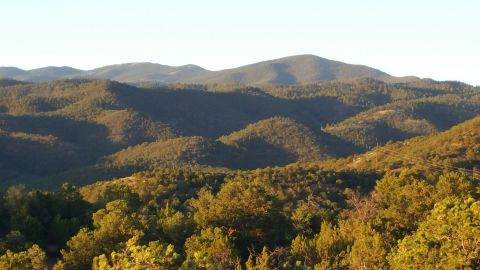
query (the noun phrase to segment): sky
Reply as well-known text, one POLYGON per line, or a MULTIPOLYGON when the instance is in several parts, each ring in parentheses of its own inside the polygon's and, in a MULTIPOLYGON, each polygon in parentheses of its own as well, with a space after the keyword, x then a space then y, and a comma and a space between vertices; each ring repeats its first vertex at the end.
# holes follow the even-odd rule
POLYGON ((3 37, 0 42, 0 66, 14 66, 27 69, 49 66, 70 66, 82 69, 90 69, 106 65, 130 62, 152 62, 170 65, 196 64, 211 70, 230 68, 261 61, 299 54, 311 54, 348 63, 368 65, 396 76, 414 75, 439 80, 457 80, 480 86, 480 1, 476 0, 375 0, 310 0, 243 0, 239 1, 219 0, 45 0, 1 0, 0 5, 0 29, 3 37))

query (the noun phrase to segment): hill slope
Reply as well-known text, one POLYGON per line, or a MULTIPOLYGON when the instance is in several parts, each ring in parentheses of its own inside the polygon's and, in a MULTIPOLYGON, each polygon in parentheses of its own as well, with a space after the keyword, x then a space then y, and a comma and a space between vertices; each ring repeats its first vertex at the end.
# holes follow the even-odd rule
POLYGON ((391 76, 381 71, 365 66, 357 65, 353 65, 327 59, 312 55, 298 55, 257 63, 236 68, 211 73, 204 76, 196 77, 188 79, 189 82, 201 83, 246 84, 254 85, 271 84, 293 84, 310 83, 325 80, 332 80, 358 78, 366 77, 377 79, 383 79, 391 77, 391 76))
POLYGON ((84 72, 77 76, 88 78, 101 79, 108 79, 123 82, 159 81, 167 83, 188 81, 187 80, 192 77, 201 76, 212 73, 198 66, 192 65, 188 65, 175 67, 151 63, 127 63, 129 64, 124 64, 108 66, 103 67, 84 72))
POLYGON ((242 152, 239 157, 238 163, 243 164, 253 168, 262 167, 272 163, 278 165, 291 163, 297 161, 304 161, 320 159, 328 155, 320 147, 315 134, 306 127, 288 118, 277 117, 273 117, 249 125, 243 129, 219 138, 222 143, 232 146, 238 149, 242 152), (253 163, 259 161, 261 163, 253 163))
POLYGON ((56 67, 50 66, 36 69, 28 70, 24 70, 14 67, 0 67, 0 78, 4 77, 11 78, 16 80, 32 82, 41 82, 63 78, 67 78, 76 76, 81 74, 84 71, 74 68, 65 66, 61 67, 56 67))
POLYGON ((348 141, 359 147, 369 148, 377 144, 384 145, 388 140, 395 141, 402 140, 421 135, 426 135, 447 129, 457 123, 462 122, 480 114, 480 100, 479 96, 469 97, 468 95, 462 98, 447 95, 445 96, 418 99, 411 101, 402 101, 390 103, 383 106, 379 106, 335 124, 324 128, 323 131, 348 141))
POLYGON ((380 142, 393 141, 418 135, 408 128, 413 123, 427 123, 421 129, 425 134, 444 130, 476 114, 480 105, 480 91, 470 86, 457 83, 441 83, 428 81, 394 84, 368 79, 358 79, 351 81, 333 81, 307 85, 255 87, 236 85, 178 85, 144 88, 111 81, 77 79, 25 84, 5 80, 5 86, 0 86, 0 179, 5 182, 38 185, 42 183, 57 183, 68 180, 79 184, 97 179, 128 175, 136 170, 164 164, 195 164, 233 168, 253 168, 279 165, 299 161, 309 161, 331 157, 341 157, 362 152, 362 148, 347 134, 359 134, 368 139, 382 138, 380 142), (379 129, 367 129, 362 135, 355 119, 370 123, 384 123, 379 129), (376 117, 378 111, 395 110, 401 117, 376 117), (390 123, 394 129, 409 131, 404 138, 392 133, 390 123))
POLYGON ((388 144, 382 147, 376 148, 364 154, 343 159, 326 161, 323 165, 328 168, 345 169, 353 169, 368 170, 372 169, 385 170, 394 170, 404 168, 415 168, 435 173, 445 170, 459 170, 459 168, 465 168, 469 170, 475 167, 480 167, 480 115, 470 120, 455 126, 448 130, 434 135, 417 137, 404 141, 388 144))
POLYGON ((205 157, 209 150, 209 144, 206 139, 198 136, 193 137, 183 137, 175 138, 163 141, 159 141, 148 143, 144 143, 131 147, 122 150, 106 157, 104 159, 98 166, 106 168, 114 168, 129 171, 138 171, 161 165, 166 165, 170 166, 180 164, 198 163, 205 157))
POLYGON ((195 65, 171 66, 149 63, 131 63, 107 66, 85 71, 67 67, 48 67, 30 70, 24 70, 13 67, 0 67, 0 77, 7 77, 18 80, 36 82, 42 82, 54 79, 69 78, 107 79, 123 82, 138 82, 151 81, 167 83, 238 84, 258 85, 267 84, 292 84, 311 83, 315 81, 360 78, 365 77, 386 80, 395 80, 395 78, 381 71, 365 66, 348 64, 311 55, 298 55, 257 63, 236 68, 217 71, 210 71, 195 65))

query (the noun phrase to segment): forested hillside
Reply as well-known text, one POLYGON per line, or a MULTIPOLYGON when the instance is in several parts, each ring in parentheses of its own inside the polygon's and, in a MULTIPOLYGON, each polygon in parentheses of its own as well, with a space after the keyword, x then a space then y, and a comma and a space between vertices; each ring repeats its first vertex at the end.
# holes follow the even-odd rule
POLYGON ((0 173, 3 187, 20 182, 30 185, 54 188, 66 179, 80 185, 99 179, 126 176, 136 171, 163 165, 196 165, 217 166, 234 169, 248 169, 286 164, 299 161, 305 162, 360 153, 376 145, 443 131, 478 114, 480 106, 480 89, 456 82, 437 82, 428 80, 411 82, 389 83, 368 79, 355 79, 302 85, 252 87, 235 84, 223 85, 176 84, 165 86, 154 84, 129 85, 111 81, 93 80, 64 80, 35 84, 27 84, 11 80, 2 80, 0 90, 0 173))
POLYGON ((428 136, 421 136, 406 140, 393 143, 389 143, 382 147, 374 148, 370 151, 366 153, 336 160, 329 160, 322 163, 327 168, 339 170, 344 169, 394 171, 409 168, 425 172, 431 175, 437 175, 445 171, 458 171, 470 174, 480 174, 478 170, 480 167, 480 115, 472 119, 455 126, 447 131, 428 136))
POLYGON ((245 128, 225 136, 220 137, 218 140, 226 145, 232 146, 242 152, 241 157, 243 160, 238 162, 247 166, 254 168, 264 167, 270 164, 286 164, 299 161, 317 160, 328 156, 325 150, 321 148, 319 140, 313 132, 306 127, 288 118, 273 117, 249 125, 245 128), (259 161, 263 163, 254 163, 259 161))
MULTIPOLYGON (((155 168, 140 171, 124 178, 98 182, 79 188, 67 183, 54 192, 27 189, 21 185, 10 187, 0 195, 0 268, 5 269, 44 269, 49 265, 56 269, 121 269, 132 267, 143 269, 355 269, 477 269, 480 264, 480 207, 480 141, 480 116, 443 132, 385 145, 364 154, 342 159, 290 164, 286 166, 251 170, 234 170, 190 164, 178 165, 176 159, 195 160, 202 158, 200 149, 207 143, 200 137, 182 137, 130 147, 106 158, 103 164, 140 169, 144 160, 155 160, 155 168)), ((260 140, 289 148, 295 140, 285 144, 281 139, 307 128, 287 118, 276 117, 261 121, 220 139, 233 148, 249 149, 251 140, 260 140)), ((313 133, 303 130, 312 137, 304 139, 307 145, 314 140, 313 133)))
POLYGON ((444 130, 451 126, 469 119, 480 114, 479 96, 474 93, 474 96, 466 95, 462 97, 448 95, 417 99, 412 101, 402 101, 394 102, 368 110, 338 123, 328 126, 322 130, 326 132, 346 140, 359 147, 371 147, 378 143, 382 145, 389 141, 395 141, 402 140, 416 136, 430 134, 444 130))
POLYGON ((0 203, 0 269, 104 270, 109 269, 299 269, 477 269, 480 265, 480 189, 478 168, 480 164, 480 89, 459 83, 425 80, 409 82, 385 82, 369 79, 341 80, 302 85, 252 87, 236 84, 221 85, 141 83, 135 86, 112 81, 77 79, 34 84, 2 79, 0 89, 0 203))
POLYGON ((3 38, 0 44, 0 270, 480 270, 480 37, 480 1, 151 1, 72 1, 51 0, 45 1, 1 1, 0 23, 3 38))
POLYGON ((233 171, 202 167, 163 168, 137 173, 127 178, 101 182, 79 189, 66 183, 56 192, 28 190, 20 186, 9 188, 0 198, 2 213, 0 225, 0 268, 5 269, 45 269, 50 262, 54 262, 54 269, 123 269, 127 268, 150 269, 409 269, 476 269, 480 264, 480 252, 479 179, 457 172, 446 172, 439 176, 408 170, 384 175, 347 171, 339 172, 324 170, 317 166, 299 164, 248 171, 233 171))

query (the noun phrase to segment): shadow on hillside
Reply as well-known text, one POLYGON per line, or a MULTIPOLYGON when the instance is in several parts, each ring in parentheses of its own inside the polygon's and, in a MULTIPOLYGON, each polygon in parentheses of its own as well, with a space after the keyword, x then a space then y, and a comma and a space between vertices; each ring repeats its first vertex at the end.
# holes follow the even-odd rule
POLYGON ((0 170, 0 174, 3 181, 8 182, 19 177, 35 178, 58 173, 76 167, 92 164, 101 156, 113 150, 113 147, 107 139, 108 131, 104 126, 76 120, 47 116, 22 116, 0 115, 0 129, 17 134, 13 137, 6 135, 0 137, 0 170))
POLYGON ((6 115, 0 115, 0 128, 5 127, 5 130, 13 132, 20 132, 45 135, 52 135, 59 138, 61 141, 80 146, 84 150, 92 151, 96 153, 110 150, 114 146, 107 140, 108 130, 105 126, 84 121, 82 121, 53 116, 23 115, 18 116, 6 115))
POLYGON ((261 139, 258 138, 249 140, 248 144, 242 144, 241 147, 236 147, 224 144, 220 142, 216 142, 205 157, 199 161, 200 164, 212 166, 224 167, 232 169, 252 169, 261 168, 269 166, 280 166, 289 164, 297 161, 298 157, 282 148, 268 143, 261 139))
POLYGON ((173 90, 143 89, 120 85, 111 91, 116 94, 118 100, 134 110, 144 113, 153 119, 167 124, 182 132, 187 136, 199 135, 213 139, 243 128, 247 125, 274 116, 288 117, 309 127, 313 130, 317 130, 323 125, 345 119, 358 111, 356 107, 345 105, 333 97, 321 97, 305 99, 284 99, 266 95, 256 95, 234 92, 218 93, 195 90, 173 90))
POLYGON ((436 129, 442 131, 448 129, 457 124, 463 122, 476 116, 480 111, 478 107, 474 108, 465 108, 453 105, 445 104, 437 104, 421 103, 415 111, 419 118, 425 118, 434 125, 436 129))

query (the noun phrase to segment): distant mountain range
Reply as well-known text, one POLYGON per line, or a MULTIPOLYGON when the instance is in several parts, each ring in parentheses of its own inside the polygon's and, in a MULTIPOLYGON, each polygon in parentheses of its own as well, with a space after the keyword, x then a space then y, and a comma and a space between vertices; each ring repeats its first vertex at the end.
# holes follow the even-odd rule
POLYGON ((331 60, 312 55, 298 55, 256 63, 236 68, 215 71, 211 71, 195 65, 170 66, 152 63, 130 63, 106 66, 90 70, 81 70, 70 67, 47 67, 29 70, 24 70, 14 67, 0 67, 0 77, 32 82, 43 82, 56 79, 81 78, 96 79, 106 79, 129 83, 142 82, 156 82, 165 83, 234 84, 260 85, 269 84, 302 84, 328 80, 336 80, 360 78, 372 78, 378 80, 391 82, 400 81, 411 81, 419 78, 413 77, 395 77, 376 69, 361 65, 354 65, 331 60))

